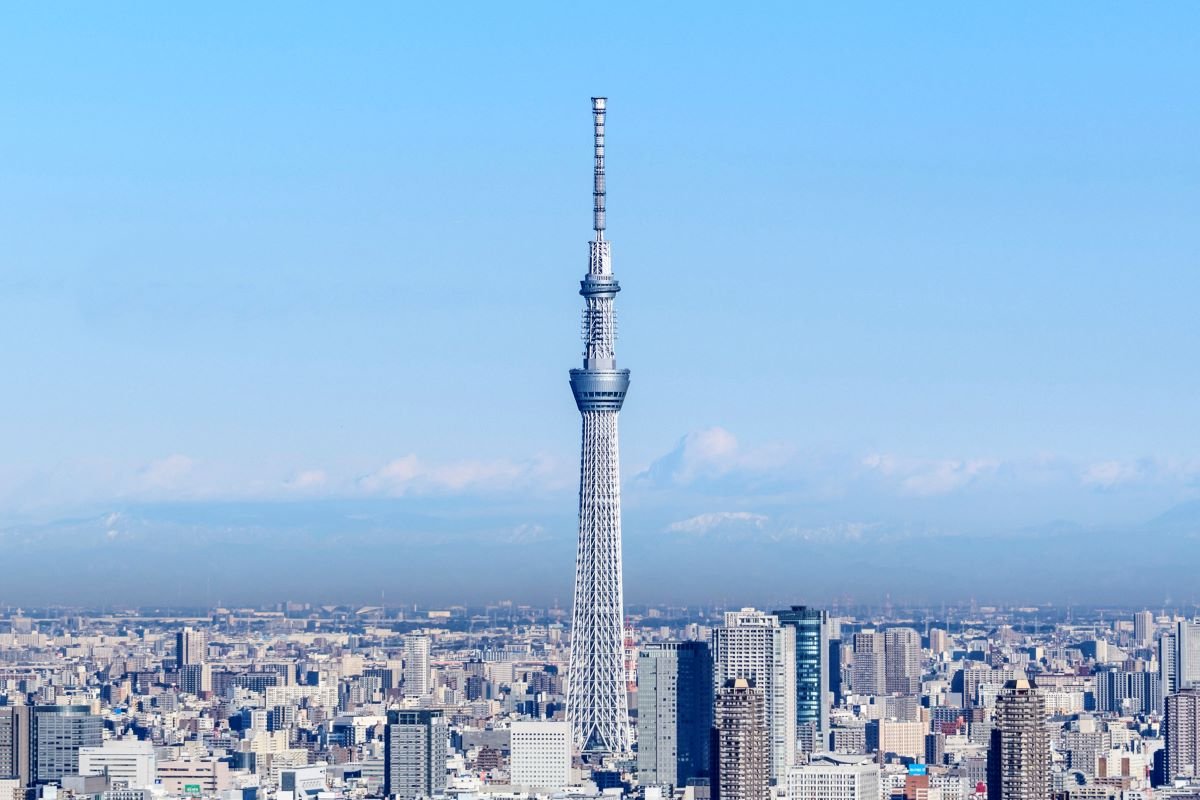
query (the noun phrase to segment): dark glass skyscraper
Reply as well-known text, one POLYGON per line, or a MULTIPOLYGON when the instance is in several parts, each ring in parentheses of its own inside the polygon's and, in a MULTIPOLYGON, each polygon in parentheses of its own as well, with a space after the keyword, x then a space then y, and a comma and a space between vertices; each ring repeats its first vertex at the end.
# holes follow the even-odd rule
POLYGON ((682 787, 694 778, 709 777, 711 732, 713 716, 713 664, 707 643, 697 641, 650 643, 638 653, 638 781, 643 785, 682 787))
POLYGON ((815 733, 816 749, 823 749, 828 746, 827 738, 829 731, 829 704, 826 695, 830 688, 828 622, 828 616, 826 611, 805 606, 793 606, 788 610, 774 612, 781 624, 793 627, 795 632, 796 712, 797 734, 803 739, 803 731, 806 727, 815 733))

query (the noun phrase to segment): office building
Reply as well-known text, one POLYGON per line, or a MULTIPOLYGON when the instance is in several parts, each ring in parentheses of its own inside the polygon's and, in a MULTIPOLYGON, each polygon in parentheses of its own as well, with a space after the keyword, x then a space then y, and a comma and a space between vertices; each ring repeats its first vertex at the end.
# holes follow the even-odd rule
POLYGON ((725 686, 728 681, 741 678, 748 679, 765 702, 770 744, 770 776, 772 781, 781 783, 794 760, 796 739, 795 688, 795 631, 791 626, 781 626, 778 618, 749 607, 738 611, 725 613, 723 625, 713 629, 714 688, 725 686))
POLYGON ((386 796, 409 800, 443 794, 446 784, 446 762, 448 743, 448 726, 440 710, 388 710, 384 741, 384 792, 386 796))
POLYGON ((943 733, 927 733, 925 736, 925 741, 924 764, 939 765, 944 763, 945 757, 945 742, 946 738, 943 733))
POLYGON ((946 630, 938 628, 930 628, 928 636, 929 640, 929 649, 935 658, 948 652, 949 648, 949 638, 946 630))
POLYGON ((182 666, 178 668, 179 686, 180 691, 190 694, 199 695, 212 691, 212 683, 211 666, 206 663, 197 663, 182 666))
POLYGON ((571 728, 567 722, 539 721, 517 721, 512 724, 510 732, 510 783, 517 786, 559 789, 571 785, 571 763, 572 747, 571 728))
POLYGON ((23 788, 32 785, 31 718, 32 707, 26 705, 0 705, 0 778, 15 778, 23 788))
POLYGON ((851 690, 855 695, 883 695, 886 691, 885 640, 883 633, 873 630, 864 630, 854 634, 852 639, 853 647, 851 674, 851 690))
POLYGON ((792 606, 787 610, 775 612, 781 624, 794 629, 795 645, 796 721, 798 736, 803 739, 803 730, 810 729, 816 744, 812 749, 820 750, 828 746, 830 696, 829 625, 827 613, 823 610, 800 606, 792 606))
POLYGON ((203 631, 196 630, 190 627, 185 627, 176 633, 176 667, 180 668, 191 665, 197 665, 203 663, 206 659, 206 637, 203 631))
POLYGON ((919 694, 922 668, 922 644, 919 632, 910 628, 891 628, 884 632, 885 656, 885 692, 913 695, 919 694))
POLYGON ((1096 707, 1098 711, 1127 715, 1158 713, 1162 709, 1161 680, 1158 674, 1146 671, 1133 671, 1118 669, 1110 669, 1097 672, 1094 676, 1096 707))
POLYGON ((1164 766, 1167 780, 1172 781, 1183 778, 1200 778, 1200 689, 1186 689, 1167 697, 1165 703, 1166 711, 1164 721, 1165 757, 1164 766))
POLYGON ((1046 723, 1045 703, 1039 690, 1027 678, 1007 681, 997 697, 987 763, 987 796, 989 800, 1045 800, 1050 794, 1050 738, 1046 723))
POLYGON ((769 800, 771 793, 771 744, 768 729, 768 714, 765 694, 746 678, 727 680, 716 692, 714 715, 713 744, 713 776, 711 786, 713 800, 769 800))
POLYGON ((1182 690, 1200 686, 1200 622, 1192 621, 1179 621, 1170 632, 1164 633, 1159 642, 1159 662, 1163 696, 1174 694, 1182 690))
POLYGON ((134 739, 108 740, 98 747, 81 747, 79 751, 79 774, 84 775, 101 775, 108 776, 112 789, 137 789, 153 787, 156 777, 156 758, 152 742, 134 739))
POLYGON ((1156 630, 1156 626, 1153 613, 1148 610, 1144 610, 1134 615, 1134 642, 1137 647, 1145 648, 1151 646, 1156 630))
POLYGON ((431 694, 430 639, 426 636, 420 635, 409 635, 404 638, 404 695, 419 697, 431 694))
POLYGON ((156 764, 157 779, 162 790, 169 795, 193 795, 197 792, 206 796, 231 789, 233 784, 228 762, 215 758, 203 758, 172 761, 161 761, 156 764))
POLYGON ((868 751, 895 755, 918 762, 923 761, 925 752, 925 735, 928 730, 928 724, 923 722, 903 721, 892 719, 881 719, 868 722, 866 729, 868 751))
POLYGON ((79 774, 79 752, 82 747, 98 747, 102 744, 103 721, 99 716, 93 715, 89 706, 75 705, 48 705, 33 707, 31 728, 32 752, 31 774, 33 782, 41 784, 60 781, 63 776, 79 774))
POLYGON ((638 652, 638 745, 637 762, 639 783, 644 786, 684 787, 692 779, 710 777, 710 748, 713 708, 713 666, 709 646, 704 641, 654 643, 646 645, 638 652))
POLYGON ((624 754, 630 750, 624 633, 618 423, 630 378, 629 370, 618 369, 615 354, 616 322, 614 303, 620 287, 612 272, 610 243, 606 238, 605 97, 592 98, 594 142, 593 205, 593 239, 589 244, 589 267, 579 290, 585 301, 583 320, 584 350, 582 368, 570 370, 570 384, 582 421, 578 532, 567 703, 567 716, 572 725, 575 742, 583 753, 624 754))
POLYGON ((787 800, 879 800, 881 787, 880 768, 874 764, 832 764, 817 763, 794 767, 789 771, 787 779, 787 800))

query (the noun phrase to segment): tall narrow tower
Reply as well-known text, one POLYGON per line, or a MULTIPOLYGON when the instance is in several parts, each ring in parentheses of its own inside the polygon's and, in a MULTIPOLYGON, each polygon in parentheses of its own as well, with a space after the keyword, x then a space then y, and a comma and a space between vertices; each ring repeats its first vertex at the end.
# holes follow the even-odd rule
POLYGON ((583 368, 570 370, 571 387, 582 418, 582 444, 578 536, 567 710, 576 746, 584 753, 627 754, 630 749, 624 663, 621 523, 617 418, 629 384, 629 370, 617 370, 615 358, 616 331, 614 301, 620 286, 612 274, 610 244, 605 238, 605 172, 604 161, 606 97, 592 97, 594 128, 594 240, 590 242, 589 266, 580 291, 585 300, 581 327, 585 344, 583 368))

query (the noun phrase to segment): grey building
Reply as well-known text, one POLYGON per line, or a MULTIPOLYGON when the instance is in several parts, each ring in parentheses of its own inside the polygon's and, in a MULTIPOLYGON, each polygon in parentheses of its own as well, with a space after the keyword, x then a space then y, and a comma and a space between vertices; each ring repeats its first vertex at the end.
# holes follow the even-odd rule
POLYGON ((22 787, 31 786, 31 707, 27 705, 0 705, 0 778, 17 779, 22 787))
POLYGON ((1050 768, 1050 737, 1046 722, 1045 703, 1040 691, 1027 679, 1008 680, 997 699, 987 763, 987 797, 991 800, 1047 800, 1051 791, 1050 768))
POLYGON ((1200 777, 1200 689, 1187 689, 1166 698, 1166 710, 1164 722, 1165 754, 1165 777, 1168 782, 1181 778, 1191 778, 1200 777))
POLYGON ((1161 682, 1161 690, 1164 697, 1192 687, 1200 688, 1200 622, 1192 621, 1179 621, 1171 632, 1164 634, 1159 641, 1159 659, 1161 682))
POLYGON ((1120 714, 1147 714, 1159 712, 1162 708, 1161 682, 1159 675, 1152 672, 1113 669, 1098 672, 1094 675, 1097 710, 1120 714))
POLYGON ((185 627, 176 633, 176 666, 180 668, 191 665, 202 664, 206 659, 206 637, 203 631, 199 631, 189 627, 185 627))
POLYGON ((384 795, 406 800, 444 795, 446 784, 446 763, 448 740, 448 727, 440 710, 388 710, 385 736, 384 795))
POLYGON ((60 782, 63 776, 79 773, 79 751, 81 747, 98 747, 102 745, 103 731, 103 719, 92 714, 89 706, 76 705, 68 706, 47 705, 33 707, 31 718, 31 778, 35 784, 60 782))
POLYGON ((796 717, 798 735, 803 739, 805 729, 813 731, 813 739, 820 743, 815 749, 823 749, 828 746, 830 695, 829 625, 827 611, 801 606, 792 606, 787 610, 774 612, 781 624, 792 627, 795 632, 796 717))
POLYGON ((713 751, 714 773, 711 786, 713 800, 768 800, 771 796, 771 743, 767 728, 767 706, 764 694, 748 679, 739 678, 728 681, 716 692, 713 735, 713 751))
POLYGON ((638 747, 637 762, 639 782, 643 785, 683 787, 692 779, 710 777, 710 746, 713 712, 712 659, 707 643, 696 641, 647 644, 638 653, 638 747))
POLYGON ((883 633, 873 630, 865 630, 853 634, 853 661, 851 671, 851 690, 857 695, 882 695, 886 692, 885 639, 883 633))
POLYGON ((919 632, 911 628, 890 628, 884 633, 885 647, 885 692, 913 695, 919 694, 922 669, 922 642, 919 632))

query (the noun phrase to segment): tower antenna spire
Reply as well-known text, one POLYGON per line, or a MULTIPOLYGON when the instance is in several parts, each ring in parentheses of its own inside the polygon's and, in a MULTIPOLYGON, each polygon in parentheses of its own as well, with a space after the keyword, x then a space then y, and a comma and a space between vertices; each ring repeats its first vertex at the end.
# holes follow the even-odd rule
POLYGON ((597 241, 603 241, 606 222, 605 142, 606 97, 591 97, 594 128, 594 149, 593 226, 597 241))

